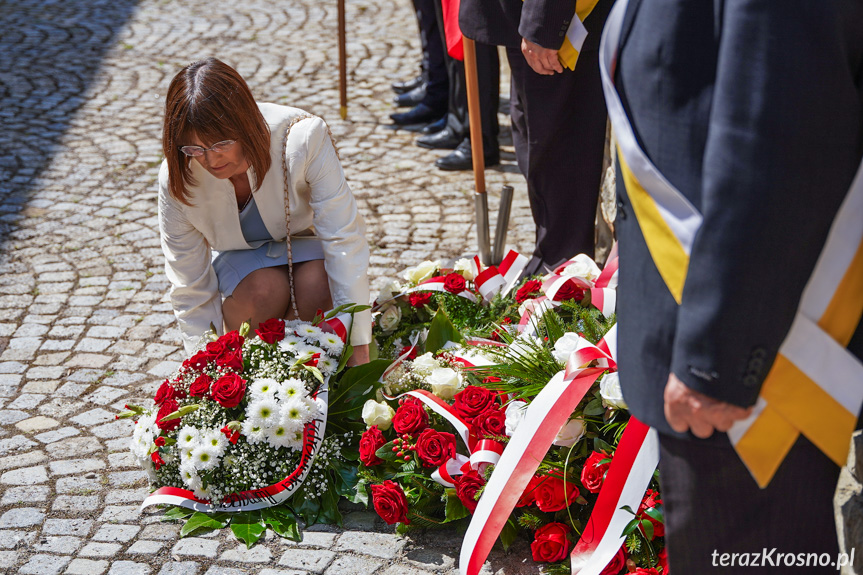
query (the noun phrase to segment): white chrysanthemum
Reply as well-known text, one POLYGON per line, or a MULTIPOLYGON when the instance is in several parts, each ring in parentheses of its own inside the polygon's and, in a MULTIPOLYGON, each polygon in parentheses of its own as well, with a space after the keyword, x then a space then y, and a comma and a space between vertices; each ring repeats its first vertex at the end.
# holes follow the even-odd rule
POLYGON ((196 498, 204 500, 208 500, 212 499, 212 489, 208 486, 207 488, 201 487, 194 489, 193 492, 196 498))
POLYGON ((318 335, 323 333, 321 329, 316 326, 312 325, 308 323, 303 323, 305 324, 300 325, 295 328, 296 333, 302 336, 307 340, 312 339, 318 335))
POLYGON ((177 447, 180 449, 192 449, 197 446, 201 436, 200 432, 197 428, 187 425, 180 429, 177 436, 177 447))
POLYGON ((320 402, 308 396, 302 399, 303 403, 308 407, 308 416, 306 422, 311 421, 319 417, 323 413, 321 410, 322 401, 320 402))
POLYGON ((341 339, 337 334, 324 332, 317 337, 316 340, 320 346, 322 346, 330 355, 337 356, 341 354, 344 344, 341 339))
POLYGON ((310 414, 311 410, 309 405, 305 399, 301 397, 295 397, 282 402, 280 407, 281 423, 285 424, 290 422, 297 423, 301 426, 311 420, 310 414))
POLYGON ((279 404, 274 397, 264 397, 249 404, 246 409, 246 413, 247 421, 251 421, 255 425, 262 427, 269 427, 278 423, 280 415, 279 404))
POLYGON ((290 334, 286 334, 284 338, 278 342, 278 346, 279 350, 286 352, 293 352, 295 346, 303 342, 302 338, 295 335, 290 334))
POLYGON ((258 399, 264 397, 264 396, 273 397, 278 387, 278 383, 276 380, 269 378, 259 378, 253 382, 250 388, 252 399, 258 399))
POLYGON ((201 444, 192 451, 191 461, 197 471, 204 471, 213 469, 219 465, 219 458, 216 454, 217 450, 210 445, 206 444, 201 444))
POLYGON ((282 382, 279 387, 278 396, 282 401, 297 397, 304 397, 308 394, 303 381, 297 378, 289 378, 282 382))
POLYGON ((132 439, 130 443, 130 449, 135 456, 140 459, 145 459, 149 458, 148 452, 155 438, 160 432, 158 428, 155 424, 156 418, 156 414, 145 414, 140 417, 134 429, 132 439))
POLYGON ((333 359, 327 356, 322 356, 318 361, 317 367, 321 372, 323 376, 327 376, 333 373, 337 367, 337 362, 333 359))
POLYGON ((183 482, 188 488, 193 490, 198 488, 202 485, 202 481, 195 468, 191 465, 184 464, 179 467, 180 475, 183 482))
POLYGON ((221 458, 224 454, 225 450, 228 445, 228 441, 225 435, 219 430, 214 429, 202 434, 201 444, 207 446, 212 449, 213 452, 217 458, 221 458))
POLYGON ((268 444, 274 447, 286 447, 294 449, 298 448, 296 439, 297 433, 300 437, 299 444, 300 448, 302 444, 302 431, 296 431, 289 425, 281 424, 268 429, 266 433, 266 440, 268 444))
POLYGON ((194 450, 197 446, 197 443, 195 446, 184 448, 179 451, 181 465, 192 465, 193 459, 193 454, 194 450))
POLYGON ((246 419, 242 425, 242 434, 245 436, 248 443, 253 445, 264 441, 266 433, 264 427, 250 419, 246 419))
POLYGON ((317 346, 307 343, 302 343, 295 346, 294 351, 298 356, 302 356, 304 354, 319 354, 323 355, 323 349, 317 346))

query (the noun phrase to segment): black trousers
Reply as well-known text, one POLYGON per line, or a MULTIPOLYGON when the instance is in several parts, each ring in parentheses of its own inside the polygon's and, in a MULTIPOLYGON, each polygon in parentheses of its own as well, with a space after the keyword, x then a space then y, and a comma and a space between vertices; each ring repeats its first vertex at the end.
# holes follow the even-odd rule
POLYGON ((529 199, 536 228, 536 247, 525 273, 545 273, 545 267, 551 268, 581 252, 593 257, 595 216, 602 174, 607 115, 600 77, 598 51, 587 51, 582 53, 574 71, 569 70, 549 76, 537 74, 531 69, 519 48, 507 47, 507 55, 512 73, 511 96, 511 114, 513 138, 518 165, 527 182, 529 199))
POLYGON ((442 109, 447 107, 449 88, 449 83, 445 58, 445 49, 442 43, 442 36, 435 10, 435 0, 413 0, 419 26, 421 43, 423 54, 422 66, 424 79, 427 83, 426 94, 423 103, 434 109, 442 109))
POLYGON ((716 572, 725 575, 746 575, 790 573, 837 573, 836 566, 813 566, 814 556, 829 555, 831 562, 835 562, 839 552, 833 508, 833 499, 840 468, 801 435, 769 485, 761 490, 731 447, 660 435, 661 452, 660 478, 666 525, 666 537, 670 572, 697 575, 716 572), (784 557, 786 553, 794 554, 794 567, 787 566, 784 557), (803 561, 810 560, 809 566, 795 566, 803 553, 803 561), (759 567, 753 567, 753 558, 757 553, 759 567), (739 554, 731 567, 733 553, 739 554), (742 559, 747 565, 739 566, 742 559))
MULTIPOLYGON (((476 43, 476 51, 478 86, 484 150, 488 155, 488 150, 498 149, 497 137, 499 132, 497 113, 499 105, 500 78, 498 47, 476 43)), ((449 105, 447 117, 447 125, 458 137, 469 138, 470 131, 467 104, 467 97, 464 62, 455 59, 446 54, 445 58, 449 82, 449 105)), ((434 1, 441 37, 445 48, 444 24, 441 0, 434 1)))

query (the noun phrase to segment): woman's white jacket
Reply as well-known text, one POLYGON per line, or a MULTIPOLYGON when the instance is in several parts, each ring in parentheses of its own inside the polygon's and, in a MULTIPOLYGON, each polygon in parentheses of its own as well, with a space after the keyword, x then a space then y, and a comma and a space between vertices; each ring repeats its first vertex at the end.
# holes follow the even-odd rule
MULTIPOLYGON (((159 177, 159 222, 162 248, 165 255, 167 276, 172 285, 170 297, 182 334, 186 351, 190 353, 212 323, 221 331, 223 323, 222 301, 215 272, 211 264, 211 250, 221 251, 252 249, 243 238, 234 189, 229 180, 215 178, 193 159, 191 165, 195 185, 189 187, 191 207, 180 202, 169 194, 167 161, 163 162, 159 177)), ((321 239, 333 302, 336 306, 347 303, 367 304, 370 300, 367 273, 369 258, 364 222, 347 182, 326 125, 320 118, 312 117, 296 122, 291 129, 286 153, 289 176, 290 224, 291 235, 315 235, 321 239)), ((306 113, 296 108, 263 103, 259 107, 270 128, 272 165, 253 196, 265 225, 274 239, 282 241, 286 238, 285 187, 281 156, 284 148, 284 134, 291 122, 306 113)), ((371 315, 367 310, 355 316, 351 339, 354 346, 369 343, 371 339, 371 315)), ((252 189, 256 187, 256 175, 251 167, 248 174, 252 189)))

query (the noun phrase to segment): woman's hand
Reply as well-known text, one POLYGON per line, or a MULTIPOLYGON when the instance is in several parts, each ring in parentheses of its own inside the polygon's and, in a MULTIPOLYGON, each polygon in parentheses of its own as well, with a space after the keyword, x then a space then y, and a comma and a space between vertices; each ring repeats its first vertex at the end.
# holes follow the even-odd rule
POLYGON ((353 353, 350 359, 348 360, 347 365, 351 367, 361 365, 370 362, 369 344, 353 346, 353 353))

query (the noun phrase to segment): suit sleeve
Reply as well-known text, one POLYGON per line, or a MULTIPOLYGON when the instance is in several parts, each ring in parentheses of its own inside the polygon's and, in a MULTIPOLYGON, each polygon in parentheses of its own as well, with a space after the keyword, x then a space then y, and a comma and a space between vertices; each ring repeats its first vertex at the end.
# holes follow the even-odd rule
POLYGON ((837 3, 777 2, 769 0, 727 0, 723 5, 717 59, 718 65, 710 115, 702 181, 703 224, 695 237, 673 345, 672 371, 692 388, 713 397, 743 406, 752 405, 791 325, 803 291, 860 159, 861 99, 854 75, 859 74, 859 57, 849 54, 837 3))
POLYGON ((524 0, 519 27, 519 34, 526 39, 545 48, 557 50, 562 46, 566 33, 571 21, 575 17, 575 1, 549 0, 524 0))
POLYGON ((164 163, 160 172, 159 183, 159 223, 161 244, 165 259, 166 275, 171 284, 170 297, 172 306, 182 334, 185 351, 191 354, 202 335, 208 330, 212 322, 221 333, 223 326, 221 298, 218 288, 218 280, 211 264, 211 250, 205 238, 187 219, 179 202, 169 194, 167 179, 167 164, 164 163))
MULTIPOLYGON (((319 117, 301 122, 306 125, 306 148, 305 177, 309 185, 314 226, 318 236, 322 239, 325 258, 325 268, 328 276, 334 306, 351 303, 364 305, 370 302, 368 275, 369 249, 365 236, 365 224, 346 179, 325 123, 319 117)), ((363 345, 371 342, 371 313, 367 310, 354 315, 350 341, 354 345, 363 345)))

